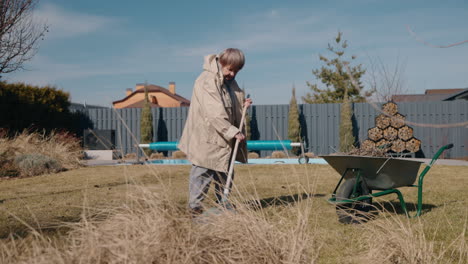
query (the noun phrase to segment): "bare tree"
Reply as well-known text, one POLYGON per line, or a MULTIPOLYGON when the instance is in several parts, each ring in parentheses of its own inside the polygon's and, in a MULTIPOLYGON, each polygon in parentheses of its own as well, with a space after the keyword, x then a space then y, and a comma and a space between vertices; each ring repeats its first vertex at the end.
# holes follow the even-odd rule
POLYGON ((370 69, 368 69, 368 81, 372 91, 375 91, 374 97, 376 101, 380 102, 384 102, 391 101, 393 95, 400 94, 407 92, 405 76, 404 76, 406 64, 405 62, 401 62, 398 56, 396 62, 393 67, 387 65, 379 58, 374 58, 376 59, 369 58, 370 64, 370 69))
POLYGON ((406 25, 406 27, 409 33, 418 41, 424 44, 425 45, 436 48, 450 48, 456 46, 462 45, 463 44, 468 43, 468 40, 466 40, 450 44, 446 45, 435 45, 426 41, 420 37, 413 31, 411 29, 409 25, 406 25))
POLYGON ((33 17, 33 11, 37 4, 38 0, 0 0, 0 79, 2 74, 9 73, 23 68, 24 62, 28 61, 36 54, 38 47, 38 43, 44 36, 48 29, 47 25, 43 24, 37 24, 33 17))

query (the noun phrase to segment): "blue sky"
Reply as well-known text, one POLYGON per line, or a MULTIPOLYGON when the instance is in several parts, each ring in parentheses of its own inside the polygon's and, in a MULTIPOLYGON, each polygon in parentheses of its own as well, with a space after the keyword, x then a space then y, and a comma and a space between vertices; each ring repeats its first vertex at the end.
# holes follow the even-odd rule
POLYGON ((467 0, 455 1, 387 1, 381 0, 277 1, 177 1, 41 0, 35 12, 36 19, 50 25, 50 31, 41 43, 37 55, 25 65, 28 70, 5 75, 1 77, 13 83, 18 81, 36 85, 52 85, 70 93, 73 102, 111 106, 112 101, 123 99, 126 88, 134 88, 136 83, 148 82, 166 87, 170 81, 176 82, 176 92, 190 100, 194 81, 200 72, 204 55, 218 53, 228 47, 238 47, 246 53, 246 65, 236 78, 239 84, 247 89, 256 104, 288 104, 291 96, 291 86, 295 85, 298 99, 309 91, 306 82, 317 83, 311 71, 324 65, 318 59, 319 54, 327 55, 326 47, 340 29, 349 44, 348 53, 358 56, 357 62, 362 63, 364 68, 370 68, 369 59, 379 59, 389 67, 394 67, 398 60, 406 66, 403 75, 407 93, 423 93, 425 89, 452 88, 468 88, 468 44, 446 49, 428 47, 415 40, 404 26, 408 25, 422 38, 434 44, 443 45, 468 39, 468 4, 467 0))

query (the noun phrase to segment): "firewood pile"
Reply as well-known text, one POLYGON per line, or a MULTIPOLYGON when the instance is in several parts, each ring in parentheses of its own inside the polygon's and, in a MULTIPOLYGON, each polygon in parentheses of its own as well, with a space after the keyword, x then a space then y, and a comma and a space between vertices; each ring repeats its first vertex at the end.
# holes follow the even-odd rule
POLYGON ((382 111, 387 114, 379 114, 375 119, 375 127, 368 129, 368 139, 362 142, 360 149, 355 149, 347 154, 354 155, 377 156, 382 156, 386 153, 391 152, 399 153, 408 152, 419 152, 421 145, 421 141, 414 137, 413 129, 405 124, 405 116, 399 113, 398 112, 398 105, 393 102, 388 102, 382 106, 382 111))

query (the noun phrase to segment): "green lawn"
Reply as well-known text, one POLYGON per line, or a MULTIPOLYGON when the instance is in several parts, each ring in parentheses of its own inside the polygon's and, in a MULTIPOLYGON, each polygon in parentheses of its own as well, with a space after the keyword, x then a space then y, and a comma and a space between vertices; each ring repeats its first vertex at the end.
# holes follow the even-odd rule
MULTIPOLYGON (((121 205, 129 201, 129 195, 138 195, 141 185, 154 192, 169 191, 171 198, 181 207, 185 207, 188 189, 188 174, 191 166, 133 165, 129 166, 89 167, 51 175, 46 175, 30 178, 1 180, 0 185, 0 234, 3 239, 11 233, 21 236, 28 233, 29 227, 41 230, 47 234, 56 235, 68 231, 64 228, 58 228, 65 222, 74 222, 79 220, 83 213, 91 216, 98 213, 101 209, 121 205)), ((311 229, 321 240, 319 263, 334 263, 343 262, 363 250, 359 242, 362 238, 363 226, 371 226, 386 215, 392 215, 396 220, 406 221, 395 196, 386 196, 376 201, 382 202, 383 207, 391 209, 394 204, 396 212, 382 213, 369 223, 362 225, 345 225, 338 223, 334 206, 326 202, 339 179, 339 175, 328 165, 237 165, 235 181, 237 189, 233 195, 247 204, 256 202, 261 204, 265 214, 279 212, 285 215, 292 212, 292 207, 305 205, 304 200, 308 200, 307 206, 311 206, 313 219, 311 229)), ((442 247, 449 244, 466 231, 468 208, 468 167, 440 166, 435 165, 426 176, 424 187, 424 211, 422 217, 410 221, 422 227, 427 239, 434 242, 436 247, 442 247)), ((410 210, 414 208, 417 198, 417 188, 401 188, 410 210)))

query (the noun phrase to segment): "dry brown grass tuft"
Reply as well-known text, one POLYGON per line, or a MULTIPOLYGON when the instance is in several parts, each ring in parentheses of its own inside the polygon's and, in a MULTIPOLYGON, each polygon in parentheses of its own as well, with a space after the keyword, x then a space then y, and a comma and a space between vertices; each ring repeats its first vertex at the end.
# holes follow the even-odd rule
POLYGON ((174 151, 172 154, 172 158, 177 159, 186 159, 187 157, 185 153, 181 151, 174 151))
POLYGON ((30 133, 24 132, 13 138, 0 137, 0 156, 3 162, 8 164, 14 162, 15 158, 23 155, 38 154, 48 157, 55 161, 64 169, 74 169, 81 166, 80 160, 83 156, 83 152, 79 140, 70 134, 65 132, 61 133, 55 132, 51 132, 50 134, 30 133))
POLYGON ((165 158, 163 153, 159 152, 154 152, 156 153, 152 153, 149 158, 152 159, 163 159, 165 158))
POLYGON ((287 158, 287 154, 282 151, 273 151, 271 155, 271 158, 287 158))
POLYGON ((2 263, 199 263, 312 263, 318 256, 318 249, 314 247, 314 237, 306 231, 308 224, 308 212, 303 212, 290 224, 281 223, 287 219, 278 216, 275 221, 269 220, 260 213, 240 207, 236 214, 225 210, 220 214, 193 221, 185 211, 160 195, 148 192, 142 189, 142 196, 133 199, 129 205, 114 211, 112 216, 100 221, 85 219, 73 227, 65 242, 60 244, 37 235, 17 243, 14 239, 1 243, 2 252, 0 256, 2 263))
POLYGON ((137 157, 136 153, 128 153, 122 158, 125 160, 132 160, 137 158, 137 157))
POLYGON ((441 244, 429 237, 426 231, 427 223, 423 223, 420 218, 416 219, 401 218, 392 214, 384 214, 374 221, 364 226, 363 245, 366 249, 366 253, 363 257, 367 262, 374 263, 403 263, 408 264, 431 263, 447 263, 449 258, 451 263, 466 263, 468 251, 468 247, 466 243, 466 221, 462 233, 449 244, 441 244))
POLYGON ((257 159, 259 158, 259 154, 255 152, 249 152, 248 154, 248 158, 251 159, 257 159))

